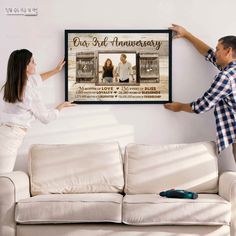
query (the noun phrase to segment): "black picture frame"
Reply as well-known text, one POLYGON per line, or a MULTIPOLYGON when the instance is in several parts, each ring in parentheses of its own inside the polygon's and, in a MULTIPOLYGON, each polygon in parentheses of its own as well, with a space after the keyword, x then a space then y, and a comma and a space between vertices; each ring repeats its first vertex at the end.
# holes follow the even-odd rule
POLYGON ((65 33, 65 100, 78 104, 163 104, 168 102, 172 102, 172 31, 167 29, 159 30, 154 29, 142 30, 87 30, 81 29, 71 30, 67 29, 65 33), (113 71, 108 64, 109 58, 113 65, 113 71), (121 56, 123 59, 126 55, 126 62, 121 62, 121 56))

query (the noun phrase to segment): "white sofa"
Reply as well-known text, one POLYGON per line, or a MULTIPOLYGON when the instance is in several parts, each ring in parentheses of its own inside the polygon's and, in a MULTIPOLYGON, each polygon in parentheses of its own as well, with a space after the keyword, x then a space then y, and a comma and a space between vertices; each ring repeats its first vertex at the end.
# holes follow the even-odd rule
POLYGON ((54 235, 61 236, 107 236, 111 235, 120 236, 145 236, 202 235, 217 236, 236 235, 236 172, 227 172, 218 177, 217 158, 215 154, 215 146, 213 142, 204 142, 200 143, 155 146, 135 144, 130 144, 126 146, 124 158, 117 143, 86 144, 42 145, 33 145, 29 154, 29 173, 18 171, 0 175, 0 236, 50 236, 54 235), (158 192, 173 188, 191 190, 199 193, 198 199, 175 199, 160 197, 158 192))

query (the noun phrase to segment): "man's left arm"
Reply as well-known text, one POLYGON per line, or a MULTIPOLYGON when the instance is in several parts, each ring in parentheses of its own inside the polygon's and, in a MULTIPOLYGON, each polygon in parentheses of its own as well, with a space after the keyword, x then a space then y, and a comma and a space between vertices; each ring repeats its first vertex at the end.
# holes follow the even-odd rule
POLYGON ((199 98, 195 101, 189 104, 179 103, 180 102, 166 103, 164 106, 165 108, 175 112, 185 111, 186 112, 194 112, 197 114, 203 113, 208 111, 212 108, 221 100, 225 97, 232 93, 231 84, 231 83, 227 76, 221 73, 215 78, 215 79, 210 88, 205 92, 203 96, 199 98))

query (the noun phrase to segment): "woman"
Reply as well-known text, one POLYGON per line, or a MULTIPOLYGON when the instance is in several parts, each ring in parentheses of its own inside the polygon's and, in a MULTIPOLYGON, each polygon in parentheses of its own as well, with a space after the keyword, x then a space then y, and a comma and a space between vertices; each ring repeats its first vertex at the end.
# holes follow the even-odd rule
POLYGON ((104 80, 105 78, 105 81, 110 83, 113 82, 114 71, 114 67, 112 63, 111 59, 108 58, 105 62, 103 68, 103 74, 102 76, 104 80))
POLYGON ((45 124, 57 118, 59 114, 59 111, 65 107, 74 106, 69 102, 65 102, 50 110, 46 108, 42 101, 39 91, 42 81, 61 71, 65 63, 64 61, 60 62, 55 69, 40 75, 35 74, 36 65, 32 54, 28 49, 14 50, 9 57, 7 71, 7 79, 2 89, 4 89, 4 96, 3 94, 4 106, 0 118, 1 119, 0 126, 0 173, 9 172, 13 170, 17 154, 17 151, 22 142, 27 130, 34 119, 38 119, 45 124))

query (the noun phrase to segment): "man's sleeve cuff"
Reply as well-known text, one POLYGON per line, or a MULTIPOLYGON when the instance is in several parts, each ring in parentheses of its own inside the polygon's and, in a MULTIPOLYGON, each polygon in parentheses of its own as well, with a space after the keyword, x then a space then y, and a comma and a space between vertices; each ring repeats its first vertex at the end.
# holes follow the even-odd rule
POLYGON ((212 48, 210 48, 205 56, 205 58, 207 61, 211 61, 209 60, 214 57, 214 52, 212 48))
POLYGON ((191 102, 190 105, 193 112, 197 114, 196 110, 195 109, 195 102, 191 102))

